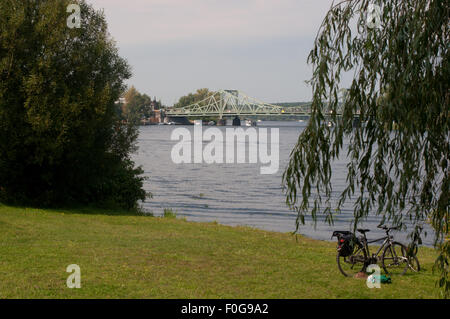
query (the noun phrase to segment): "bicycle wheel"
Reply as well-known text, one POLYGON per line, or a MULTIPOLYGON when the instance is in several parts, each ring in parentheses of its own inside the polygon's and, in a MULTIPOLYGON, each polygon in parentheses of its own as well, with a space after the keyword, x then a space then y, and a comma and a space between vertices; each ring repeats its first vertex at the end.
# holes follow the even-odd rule
POLYGON ((359 247, 357 247, 353 254, 349 256, 344 257, 340 255, 340 252, 337 253, 337 261, 338 267, 340 271, 343 275, 347 277, 351 277, 355 276, 359 272, 364 271, 366 265, 365 264, 367 259, 365 250, 359 247))
POLYGON ((413 255, 408 257, 409 262, 408 267, 411 271, 415 272, 419 272, 420 270, 420 266, 419 261, 416 255, 413 255))
POLYGON ((383 253, 382 260, 382 264, 384 271, 388 274, 397 275, 401 275, 405 274, 409 267, 409 264, 407 256, 407 248, 402 244, 397 242, 393 242, 392 244, 387 246, 383 253))

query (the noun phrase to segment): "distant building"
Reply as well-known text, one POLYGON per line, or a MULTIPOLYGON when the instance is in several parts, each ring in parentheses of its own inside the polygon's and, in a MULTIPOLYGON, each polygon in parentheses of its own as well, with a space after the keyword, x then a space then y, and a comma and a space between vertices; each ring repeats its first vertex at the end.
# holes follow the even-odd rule
POLYGON ((150 119, 150 122, 153 123, 160 123, 161 121, 161 111, 159 110, 155 110, 153 111, 153 115, 150 119))
POLYGON ((157 101, 155 96, 152 102, 151 100, 151 105, 152 111, 157 110, 159 110, 161 107, 160 102, 157 101))
MULTIPOLYGON (((161 110, 162 108, 161 102, 156 100, 156 96, 153 100, 150 97, 150 104, 147 99, 147 101, 145 105, 142 113, 140 117, 140 124, 145 125, 156 124, 162 122, 161 110)), ((127 110, 127 101, 125 97, 120 97, 115 103, 119 107, 122 117, 126 118, 127 110)), ((125 122, 128 120, 124 119, 123 121, 125 122)))
POLYGON ((126 104, 127 101, 126 100, 124 97, 120 97, 122 98, 118 98, 120 99, 114 103, 116 104, 126 104))

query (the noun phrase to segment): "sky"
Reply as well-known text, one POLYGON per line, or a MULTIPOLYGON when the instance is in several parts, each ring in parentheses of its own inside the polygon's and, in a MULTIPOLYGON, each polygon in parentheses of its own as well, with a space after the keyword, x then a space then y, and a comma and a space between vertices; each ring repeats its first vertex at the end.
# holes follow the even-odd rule
POLYGON ((309 101, 312 95, 311 88, 304 82, 312 77, 312 68, 307 63, 308 54, 312 48, 317 31, 332 2, 327 0, 86 0, 97 9, 103 9, 109 26, 109 32, 116 42, 121 56, 125 58, 132 68, 133 76, 126 84, 134 85, 138 91, 160 99, 164 105, 173 105, 182 96, 202 88, 213 90, 224 89, 236 89, 267 103, 309 101))

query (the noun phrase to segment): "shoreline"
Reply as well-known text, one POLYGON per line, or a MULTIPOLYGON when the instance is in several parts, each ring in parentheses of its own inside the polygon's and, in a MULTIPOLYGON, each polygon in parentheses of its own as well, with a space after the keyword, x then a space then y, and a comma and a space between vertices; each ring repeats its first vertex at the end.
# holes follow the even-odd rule
MULTIPOLYGON (((306 224, 299 227, 300 232, 292 231, 287 231, 258 227, 257 225, 243 224, 235 222, 226 223, 215 220, 200 220, 202 217, 196 217, 190 218, 181 213, 177 213, 176 218, 194 223, 216 223, 223 226, 232 227, 241 227, 258 230, 291 235, 293 236, 298 235, 314 240, 322 241, 330 243, 336 243, 336 238, 330 239, 332 233, 336 230, 350 230, 346 227, 329 225, 318 221, 318 227, 336 227, 329 230, 330 236, 328 237, 319 235, 319 231, 316 232, 311 225, 306 224), (309 228, 309 235, 301 232, 302 228, 309 228), (317 232, 317 236, 310 235, 317 232)), ((393 232, 394 239, 406 245, 408 244, 408 241, 403 238, 408 235, 408 232, 402 231, 401 233, 393 232)), ((381 237, 377 234, 373 236, 373 229, 369 229, 372 231, 367 234, 369 240, 381 237)), ((430 243, 424 242, 419 247, 435 248, 434 246, 430 243)), ((432 238, 432 234, 428 234, 424 241, 432 238)), ((385 236, 384 231, 376 229, 376 233, 384 232, 381 236, 385 236)), ((155 215, 155 217, 161 217, 164 215, 155 215)), ((147 212, 152 213, 149 209, 147 212)), ((365 226, 358 226, 361 228, 365 226)), ((359 232, 357 236, 361 235, 359 232)))

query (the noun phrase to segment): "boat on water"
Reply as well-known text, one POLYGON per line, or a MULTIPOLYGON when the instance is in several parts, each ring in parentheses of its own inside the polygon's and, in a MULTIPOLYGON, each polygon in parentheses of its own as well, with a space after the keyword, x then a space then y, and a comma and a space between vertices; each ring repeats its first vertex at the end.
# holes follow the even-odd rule
POLYGON ((249 127, 251 126, 255 126, 258 124, 256 124, 257 122, 250 120, 245 120, 244 124, 249 127))

